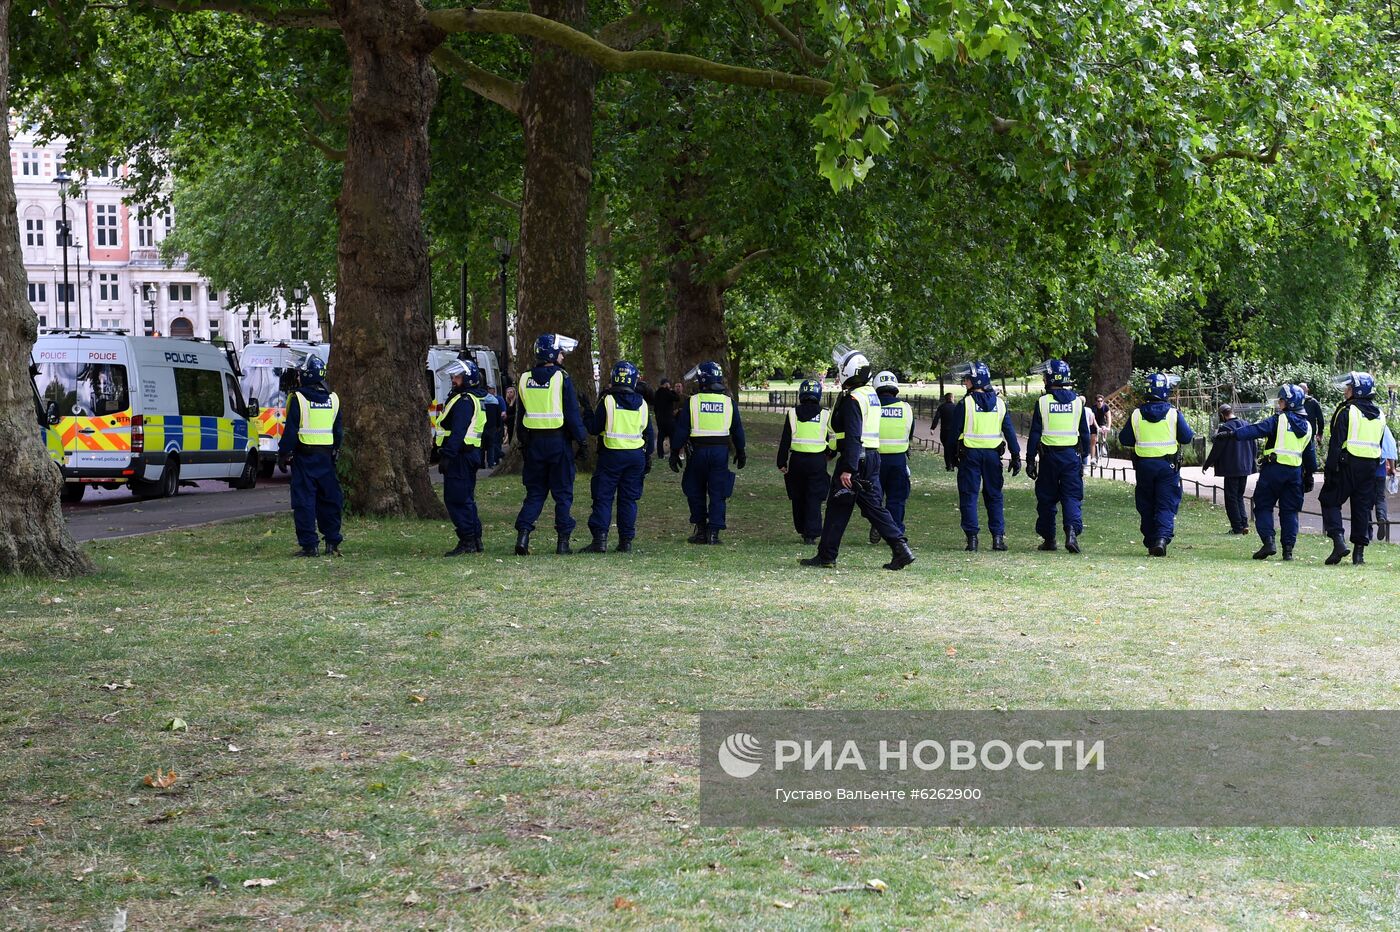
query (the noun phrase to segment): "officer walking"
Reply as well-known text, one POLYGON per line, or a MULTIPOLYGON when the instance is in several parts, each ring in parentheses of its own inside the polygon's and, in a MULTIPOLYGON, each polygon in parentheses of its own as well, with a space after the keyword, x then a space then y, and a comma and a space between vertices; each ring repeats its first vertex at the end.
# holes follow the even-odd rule
POLYGON ((1313 429, 1305 407, 1306 394, 1299 385, 1286 384, 1278 390, 1275 414, 1254 424, 1245 424, 1237 418, 1222 422, 1217 438, 1247 441, 1261 439, 1265 441, 1260 470, 1253 497, 1254 515, 1261 546, 1253 555, 1253 559, 1264 560, 1278 553, 1275 543, 1274 508, 1278 507, 1284 561, 1291 561, 1299 530, 1299 514, 1303 507, 1305 493, 1312 490, 1317 466, 1313 429))
POLYGON ((806 545, 817 545, 822 529, 822 504, 828 493, 829 477, 826 466, 830 413, 821 406, 822 389, 819 381, 805 379, 798 388, 798 405, 789 409, 785 418, 777 452, 777 467, 784 476, 787 494, 791 502, 794 528, 806 545))
POLYGON ((1332 416, 1323 487, 1319 497, 1326 532, 1333 542, 1333 551, 1325 560, 1326 565, 1336 565, 1350 552, 1354 566, 1364 564, 1364 551, 1370 540, 1370 519, 1374 506, 1376 461, 1380 458, 1385 422, 1374 400, 1375 381, 1370 373, 1354 371, 1339 379, 1345 397, 1332 416), (1350 501, 1351 539, 1354 549, 1347 551, 1341 504, 1350 501))
POLYGON ((1006 551, 1003 488, 1004 477, 1001 456, 1003 450, 1010 450, 1012 476, 1018 475, 1021 469, 1020 446, 1005 403, 993 390, 989 366, 977 360, 966 365, 962 371, 962 380, 967 393, 953 417, 955 432, 959 439, 956 456, 961 524, 966 537, 965 551, 976 552, 979 546, 979 520, 977 506, 979 491, 985 502, 994 551, 1006 551))
POLYGON ((1070 365, 1062 359, 1050 359, 1036 368, 1043 377, 1044 389, 1033 412, 1026 450, 1026 474, 1033 480, 1037 505, 1036 532, 1043 539, 1038 549, 1042 551, 1057 551, 1056 516, 1060 510, 1065 534, 1065 550, 1077 554, 1081 552, 1078 536, 1083 531, 1082 512, 1084 489, 1082 464, 1091 450, 1089 418, 1083 399, 1075 390, 1070 365))
POLYGON ((1147 392, 1149 399, 1133 411, 1119 434, 1119 445, 1131 451, 1136 474, 1135 497, 1144 544, 1153 557, 1165 557, 1174 533, 1174 522, 1182 497, 1182 487, 1180 477, 1180 447, 1193 442, 1194 434, 1183 416, 1167 399, 1180 378, 1154 372, 1148 377, 1147 392))
POLYGON ((574 481, 576 473, 574 444, 583 445, 587 439, 575 390, 569 377, 562 367, 563 356, 577 346, 577 340, 557 334, 545 334, 538 337, 535 346, 536 365, 519 377, 515 434, 519 439, 523 455, 522 481, 525 488, 525 497, 516 520, 517 537, 515 553, 522 556, 530 553, 530 538, 547 496, 553 497, 555 506, 556 554, 571 554, 570 539, 576 523, 571 514, 574 481))
POLYGON ((593 540, 583 552, 606 553, 615 497, 617 502, 616 517, 619 539, 616 552, 631 552, 636 534, 637 506, 643 492, 643 477, 651 470, 651 454, 655 440, 648 404, 637 390, 640 382, 639 372, 634 364, 624 360, 615 364, 611 372, 610 385, 591 416, 590 433, 601 435, 602 445, 591 483, 593 505, 588 524, 593 540))
MULTIPOLYGON (((873 384, 881 405, 880 420, 880 483, 884 496, 884 504, 901 536, 907 538, 904 516, 911 489, 908 455, 914 424, 913 408, 909 403, 898 399, 899 383, 893 372, 886 370, 876 374, 873 384)), ((879 544, 881 537, 872 524, 869 538, 871 544, 879 544)))
POLYGON ((883 503, 883 492, 880 482, 881 469, 880 440, 881 406, 879 396, 869 385, 871 366, 863 354, 841 343, 834 349, 832 356, 842 380, 842 389, 833 406, 830 423, 837 452, 836 469, 832 477, 823 528, 816 556, 799 561, 802 566, 812 568, 830 568, 836 565, 841 540, 854 508, 858 506, 862 514, 890 546, 893 558, 883 566, 886 570, 898 571, 915 562, 915 556, 902 532, 883 503))
POLYGON ((278 449, 279 466, 284 470, 291 464, 290 495, 297 538, 301 549, 295 556, 313 557, 318 555, 318 525, 328 555, 340 556, 343 498, 335 466, 343 436, 339 397, 324 384, 325 362, 313 353, 305 359, 300 374, 300 385, 289 393, 283 432, 278 449))
POLYGON ((482 533, 475 497, 478 470, 483 467, 483 456, 488 451, 489 409, 486 403, 487 394, 479 367, 471 359, 455 359, 443 369, 451 381, 451 388, 439 419, 440 432, 437 438, 440 450, 439 468, 444 478, 444 501, 457 534, 458 544, 443 556, 450 557, 483 552, 482 533))
POLYGON ((686 374, 685 381, 696 381, 698 388, 681 407, 676 419, 669 462, 672 472, 680 472, 680 453, 683 448, 688 451, 682 488, 688 500, 693 533, 688 539, 689 543, 716 545, 721 543, 719 534, 726 526, 726 502, 733 492, 735 475, 729 468, 729 448, 733 444, 736 468, 743 469, 746 463, 746 439, 736 404, 727 392, 721 367, 714 360, 701 363, 686 374))

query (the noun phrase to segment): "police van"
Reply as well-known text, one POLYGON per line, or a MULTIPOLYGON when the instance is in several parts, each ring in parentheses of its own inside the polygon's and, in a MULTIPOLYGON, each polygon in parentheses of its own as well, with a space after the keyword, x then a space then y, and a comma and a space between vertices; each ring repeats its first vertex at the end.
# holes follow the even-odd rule
POLYGON ((273 475, 285 422, 287 397, 290 389, 297 387, 297 373, 310 355, 317 355, 324 363, 329 360, 330 344, 299 341, 259 341, 244 346, 241 359, 241 386, 249 407, 258 410, 255 418, 259 444, 259 476, 268 479, 273 475))
POLYGON ((502 400, 503 405, 501 378, 497 357, 494 351, 487 347, 479 345, 458 346, 439 345, 430 347, 427 360, 426 374, 432 399, 428 410, 433 442, 432 455, 436 457, 438 436, 442 433, 438 425, 438 421, 451 389, 451 378, 444 373, 446 368, 454 359, 469 358, 476 363, 482 374, 484 383, 488 390, 502 400))
POLYGON ((63 501, 80 501, 88 484, 111 488, 126 484, 138 498, 156 498, 176 494, 182 481, 213 479, 227 481, 233 488, 253 488, 257 477, 257 439, 237 376, 237 358, 230 350, 199 340, 130 336, 121 331, 62 330, 41 333, 32 350, 34 380, 49 428, 49 451, 64 477, 63 501))

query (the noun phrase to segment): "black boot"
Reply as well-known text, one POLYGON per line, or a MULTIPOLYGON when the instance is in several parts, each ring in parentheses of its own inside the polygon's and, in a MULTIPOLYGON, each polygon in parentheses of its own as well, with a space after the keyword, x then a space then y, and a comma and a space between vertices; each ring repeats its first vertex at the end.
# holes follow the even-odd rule
POLYGON ((878 531, 873 526, 869 532, 868 538, 870 544, 874 545, 880 543, 882 539, 878 531))
POLYGON ((966 537, 966 541, 965 552, 978 552, 978 534, 968 534, 966 537))
POLYGON ((529 547, 531 531, 518 531, 515 547, 515 554, 520 556, 529 555, 530 551, 529 547))
POLYGON ((314 545, 308 548, 304 547, 294 553, 294 557, 317 557, 319 554, 317 546, 314 545))
POLYGON ((1343 533, 1332 534, 1333 551, 1325 560, 1325 565, 1336 565, 1351 552, 1346 546, 1345 537, 1343 533))
POLYGON ((1167 543, 1165 539, 1161 538, 1157 538, 1149 545, 1149 554, 1154 557, 1165 557, 1166 553, 1167 543))
POLYGON ((810 557, 799 560, 799 565, 808 568, 833 568, 837 565, 834 560, 829 561, 819 556, 810 557))
POLYGON ((1008 548, 1005 542, 1004 535, 997 534, 993 538, 993 551, 1004 552, 1008 550, 1008 548))
POLYGON ((600 534, 593 534, 592 540, 590 544, 582 549, 582 553, 606 553, 608 537, 607 533, 600 534))
POLYGON ((470 544, 472 553, 484 553, 484 547, 481 535, 475 535, 470 544))
POLYGON ((1251 556, 1255 560, 1265 560, 1277 553, 1273 537, 1262 539, 1262 546, 1251 556))
POLYGON ((473 552, 470 546, 469 540, 460 540, 455 548, 446 552, 443 557, 454 557, 468 554, 473 552))
POLYGON ((620 538, 616 548, 616 552, 623 553, 629 553, 633 552, 633 538, 620 538))
POLYGON ((1282 549, 1282 560, 1286 562, 1293 561, 1294 558, 1293 553, 1293 546, 1285 544, 1282 549))
POLYGON ((702 524, 695 524, 693 527, 693 532, 691 536, 687 538, 687 542, 693 544, 706 544, 708 539, 706 526, 702 524))
POLYGON ((1066 537, 1065 548, 1068 552, 1076 554, 1081 553, 1081 548, 1078 541, 1077 534, 1071 530, 1066 532, 1066 537))
POLYGON ((1352 557, 1352 565, 1362 565, 1365 563, 1364 556, 1364 551, 1367 545, 1358 543, 1353 546, 1352 557))
POLYGON ((1049 552, 1058 551, 1058 546, 1055 537, 1046 537, 1038 547, 1039 551, 1049 552))
POLYGON ((818 535, 803 535, 802 540, 803 544, 809 546, 815 546, 819 544, 820 539, 818 535))
POLYGON ((892 553, 891 561, 883 565, 884 570, 899 571, 915 562, 915 556, 906 538, 900 537, 889 542, 892 553))
POLYGON ((709 545, 713 545, 717 546, 721 544, 720 534, 718 529, 712 529, 708 531, 706 543, 709 545))
POLYGON ((1388 541, 1389 539, 1390 524, 1388 520, 1378 522, 1377 531, 1377 539, 1381 541, 1388 541))
POLYGON ((559 534, 557 539, 556 550, 556 555, 568 555, 573 553, 570 543, 571 537, 566 534, 559 534))

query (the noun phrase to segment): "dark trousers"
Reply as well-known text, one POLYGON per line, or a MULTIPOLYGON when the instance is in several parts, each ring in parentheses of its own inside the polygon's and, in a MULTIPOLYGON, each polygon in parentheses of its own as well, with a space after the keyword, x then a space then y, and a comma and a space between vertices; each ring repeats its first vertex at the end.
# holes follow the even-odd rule
POLYGON ((1324 483, 1319 498, 1326 533, 1331 536, 1344 533, 1341 505, 1350 501, 1351 541, 1355 544, 1366 545, 1370 540, 1370 522, 1375 503, 1376 482, 1375 477, 1375 460, 1359 458, 1343 453, 1336 469, 1329 468, 1324 475, 1324 483))
POLYGON ((315 548, 318 544, 317 528, 328 546, 335 547, 342 543, 341 524, 343 505, 343 496, 336 473, 334 460, 329 453, 307 453, 300 447, 292 460, 290 495, 298 544, 305 549, 315 548))
POLYGON ((946 471, 951 471, 956 468, 955 459, 957 451, 957 436, 953 434, 944 435, 940 434, 940 441, 942 448, 946 471))
POLYGON ((682 489, 688 500, 691 523, 719 531, 726 527, 726 502, 733 492, 735 475, 728 467, 729 445, 695 446, 688 457, 682 479, 682 489))
POLYGON ((962 530, 969 535, 979 533, 978 496, 980 492, 984 500, 988 514, 989 531, 995 536, 1003 535, 1005 531, 1003 500, 1003 468, 998 450, 994 449, 968 449, 964 451, 958 466, 958 488, 962 530))
POLYGON ((674 429, 674 420, 664 420, 658 419, 657 423, 656 442, 656 457, 661 458, 666 457, 666 445, 671 439, 674 429))
POLYGON ((475 497, 478 470, 483 466, 480 448, 465 447, 461 453, 452 456, 444 455, 441 461, 442 465, 444 502, 460 542, 467 542, 481 536, 482 532, 475 497))
POLYGON ((1135 490, 1135 503, 1140 516, 1140 528, 1145 546, 1150 546, 1154 540, 1161 539, 1170 542, 1174 535, 1174 523, 1182 497, 1182 488, 1179 472, 1167 457, 1146 457, 1135 460, 1136 485, 1135 490))
POLYGON ((854 487, 850 490, 843 489, 838 475, 833 473, 817 557, 834 562, 839 554, 840 543, 853 511, 856 507, 885 541, 898 539, 903 536, 883 504, 883 491, 880 485, 880 456, 877 451, 867 450, 860 466, 858 475, 871 483, 866 492, 854 487))
POLYGON ((526 494, 515 524, 517 531, 533 532, 536 522, 542 511, 546 497, 552 497, 555 505, 555 529, 562 536, 570 535, 577 524, 571 514, 576 466, 569 445, 560 438, 548 438, 548 443, 535 440, 525 446, 523 458, 522 479, 526 494))
POLYGON ((908 499, 911 493, 911 486, 907 453, 880 454, 880 482, 884 497, 884 504, 901 537, 907 536, 904 518, 908 499))
MULTIPOLYGON (((1238 532, 1247 529, 1249 519, 1245 503, 1245 494, 1248 476, 1223 476, 1225 507, 1231 529, 1238 532)), ((1256 488, 1256 508, 1258 493, 1256 488)))
POLYGON ((1266 462, 1261 466, 1253 497, 1253 510, 1257 533, 1262 542, 1272 540, 1275 535, 1274 508, 1278 508, 1282 545, 1287 548, 1292 548, 1296 542, 1299 531, 1299 516, 1304 504, 1302 467, 1281 465, 1275 462, 1266 462))
POLYGON ((822 453, 807 453, 797 452, 789 455, 787 472, 784 477, 787 494, 791 502, 794 528, 799 535, 806 537, 816 537, 822 533, 822 506, 829 489, 826 455, 822 453))
POLYGON ((1083 531, 1082 506, 1084 491, 1082 465, 1077 446, 1055 447, 1042 445, 1039 449, 1038 475, 1034 487, 1037 506, 1036 533, 1044 539, 1055 539, 1057 510, 1062 512, 1062 520, 1066 533, 1072 531, 1077 535, 1083 531))
POLYGON ((594 537, 606 535, 612 522, 613 505, 616 498, 616 520, 619 538, 629 541, 635 537, 638 504, 643 492, 643 478, 647 465, 647 455, 642 449, 628 450, 602 449, 599 454, 596 467, 591 482, 592 510, 587 526, 594 537))
POLYGON ((1383 473, 1374 479, 1374 503, 1375 516, 1378 524, 1385 525, 1389 523, 1386 487, 1387 478, 1383 473))

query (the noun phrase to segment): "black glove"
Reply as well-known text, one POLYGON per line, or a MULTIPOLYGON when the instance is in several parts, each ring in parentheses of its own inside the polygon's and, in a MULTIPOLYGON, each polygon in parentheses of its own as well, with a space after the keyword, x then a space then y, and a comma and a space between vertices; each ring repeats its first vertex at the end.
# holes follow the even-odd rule
POLYGON ((1022 462, 1020 456, 1013 456, 1011 460, 1011 474, 1014 476, 1018 476, 1022 468, 1022 462))
POLYGON ((1213 436, 1214 441, 1228 440, 1234 438, 1234 431, 1232 428, 1220 427, 1213 436))
POLYGON ((742 470, 746 464, 746 452, 743 450, 738 450, 735 455, 735 464, 737 469, 742 470))
POLYGON ((1030 460, 1026 465, 1025 470, 1027 475, 1030 479, 1035 480, 1038 478, 1038 471, 1037 460, 1030 460))
POLYGON ((285 471, 289 467, 292 457, 288 454, 279 454, 277 461, 278 466, 285 471))
POLYGON ((575 462, 581 461, 584 459, 586 450, 586 443, 580 442, 576 444, 575 462))
POLYGON ((678 456, 672 455, 669 460, 670 469, 674 473, 679 473, 681 470, 680 460, 678 456))
POLYGON ((644 476, 650 473, 652 466, 653 457, 647 455, 646 459, 643 472, 644 476))
POLYGON ((1310 492, 1314 489, 1315 483, 1315 476, 1313 472, 1309 470, 1304 470, 1303 477, 1303 488, 1305 492, 1310 492))

